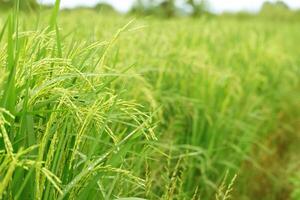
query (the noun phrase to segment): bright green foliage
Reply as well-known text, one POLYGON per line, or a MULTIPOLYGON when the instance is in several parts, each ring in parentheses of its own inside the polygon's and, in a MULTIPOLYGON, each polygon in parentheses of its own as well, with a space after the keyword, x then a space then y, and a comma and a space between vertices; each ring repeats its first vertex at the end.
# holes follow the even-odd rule
MULTIPOLYGON (((230 199, 233 194, 238 199, 250 199, 255 197, 246 195, 257 182, 248 182, 250 173, 244 165, 253 165, 256 171, 262 171, 272 178, 271 190, 275 198, 284 181, 276 179, 260 163, 260 158, 256 156, 254 149, 264 149, 265 141, 280 128, 280 134, 291 134, 297 132, 296 121, 300 119, 299 99, 300 79, 300 48, 295 44, 300 44, 300 34, 299 23, 284 21, 270 21, 258 17, 242 21, 231 17, 226 18, 176 19, 163 20, 155 18, 137 19, 133 21, 128 17, 97 13, 85 10, 58 13, 59 0, 51 13, 43 12, 42 18, 36 19, 36 15, 15 12, 8 16, 0 15, 0 153, 0 194, 3 199, 131 199, 200 199, 230 199)), ((295 178, 285 177, 297 189, 291 188, 291 195, 297 197, 299 181, 295 178)), ((288 167, 298 168, 295 162, 288 167)))

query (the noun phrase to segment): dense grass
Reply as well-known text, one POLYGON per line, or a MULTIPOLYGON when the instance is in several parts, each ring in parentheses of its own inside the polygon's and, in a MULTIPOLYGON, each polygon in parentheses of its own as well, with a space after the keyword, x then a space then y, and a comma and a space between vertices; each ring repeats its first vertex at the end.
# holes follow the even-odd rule
POLYGON ((132 20, 132 16, 104 15, 86 10, 60 13, 58 18, 58 10, 53 9, 50 13, 20 13, 16 10, 11 14, 1 14, 0 51, 0 108, 1 141, 0 146, 0 194, 3 199, 115 199, 129 197, 136 197, 148 199, 227 199, 231 194, 237 199, 299 199, 299 179, 297 155, 299 138, 300 96, 298 92, 300 88, 299 75, 300 31, 298 21, 273 21, 259 17, 242 19, 231 17, 162 19, 149 17, 132 20))

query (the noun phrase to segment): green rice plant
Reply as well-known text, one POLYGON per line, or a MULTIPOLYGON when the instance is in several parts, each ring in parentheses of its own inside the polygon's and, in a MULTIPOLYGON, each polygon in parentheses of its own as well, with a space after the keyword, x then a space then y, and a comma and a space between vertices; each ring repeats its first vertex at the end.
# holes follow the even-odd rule
MULTIPOLYGON (((299 83, 299 49, 295 44, 299 43, 298 22, 272 22, 258 18, 243 20, 231 17, 201 18, 178 18, 164 19, 152 17, 132 20, 132 16, 96 13, 87 9, 72 11, 59 11, 60 0, 58 0, 51 12, 46 10, 38 14, 19 12, 17 3, 12 13, 0 14, 0 155, 0 196, 4 199, 178 199, 206 199, 251 198, 245 195, 249 185, 262 185, 259 181, 249 182, 251 174, 244 166, 253 165, 253 170, 262 172, 272 180, 271 187, 275 194, 280 181, 259 162, 271 149, 265 150, 265 141, 284 125, 292 130, 284 133, 297 132, 295 124, 300 115, 297 108, 299 83), (227 171, 240 175, 228 182, 227 171), (256 157, 255 148, 263 149, 264 155, 256 157), (282 115, 289 114, 288 120, 282 121, 282 115)), ((297 181, 287 178, 297 185, 297 181)))
POLYGON ((216 195, 216 200, 220 200, 223 199, 221 200, 231 199, 231 191, 232 193, 234 183, 237 177, 237 175, 234 175, 229 184, 228 185, 227 187, 225 182, 228 177, 228 171, 227 171, 223 180, 220 186, 219 187, 218 191, 216 195))
POLYGON ((92 190, 98 190, 100 176, 103 187, 101 189, 105 199, 110 199, 113 194, 118 195, 118 189, 106 186, 112 178, 120 184, 125 184, 134 190, 144 187, 144 180, 135 176, 132 172, 128 171, 125 158, 130 154, 134 141, 141 137, 147 140, 155 139, 151 123, 151 114, 139 110, 139 105, 133 101, 122 100, 114 89, 109 87, 120 76, 132 76, 126 73, 127 67, 119 73, 112 70, 105 65, 105 54, 121 32, 125 31, 126 27, 122 28, 112 40, 107 42, 96 42, 89 44, 80 44, 76 47, 66 49, 60 36, 59 29, 56 22, 59 5, 57 0, 48 28, 40 31, 19 31, 18 4, 13 14, 8 19, 7 25, 2 30, 7 33, 5 45, 1 47, 1 70, 6 76, 1 77, 1 135, 3 139, 1 157, 1 179, 0 194, 2 198, 25 199, 59 199, 83 197, 85 198, 90 195, 92 190), (92 51, 100 56, 95 57, 92 51))

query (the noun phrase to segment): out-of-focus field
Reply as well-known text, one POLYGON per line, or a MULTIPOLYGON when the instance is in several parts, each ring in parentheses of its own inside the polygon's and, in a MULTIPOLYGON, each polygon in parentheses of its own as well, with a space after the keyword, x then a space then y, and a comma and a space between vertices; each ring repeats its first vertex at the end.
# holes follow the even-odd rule
POLYGON ((300 127, 300 21, 272 19, 256 16, 242 18, 235 16, 166 19, 154 17, 142 17, 122 16, 108 13, 101 14, 86 10, 62 11, 49 27, 50 13, 30 14, 20 13, 18 28, 13 17, 5 24, 8 13, 0 14, 0 108, 1 141, 0 146, 0 194, 5 199, 115 199, 129 197, 137 197, 147 199, 215 199, 229 199, 230 194, 234 199, 300 199, 299 147, 300 127))

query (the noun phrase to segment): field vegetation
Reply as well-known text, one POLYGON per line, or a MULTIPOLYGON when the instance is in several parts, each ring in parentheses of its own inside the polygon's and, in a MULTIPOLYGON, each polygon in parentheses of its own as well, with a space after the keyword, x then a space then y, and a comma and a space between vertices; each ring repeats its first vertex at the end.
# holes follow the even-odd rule
POLYGON ((59 10, 59 1, 50 9, 35 10, 31 9, 19 10, 19 1, 15 1, 14 8, 0 10, 0 199, 106 199, 132 200, 153 199, 214 199, 218 200, 233 199, 249 200, 254 199, 284 199, 298 200, 300 196, 300 165, 299 158, 300 130, 300 27, 299 14, 282 7, 274 9, 266 4, 259 15, 242 14, 226 14, 219 16, 198 13, 192 17, 174 16, 168 13, 163 15, 133 11, 125 16, 112 11, 112 7, 99 5, 96 9, 59 10))

